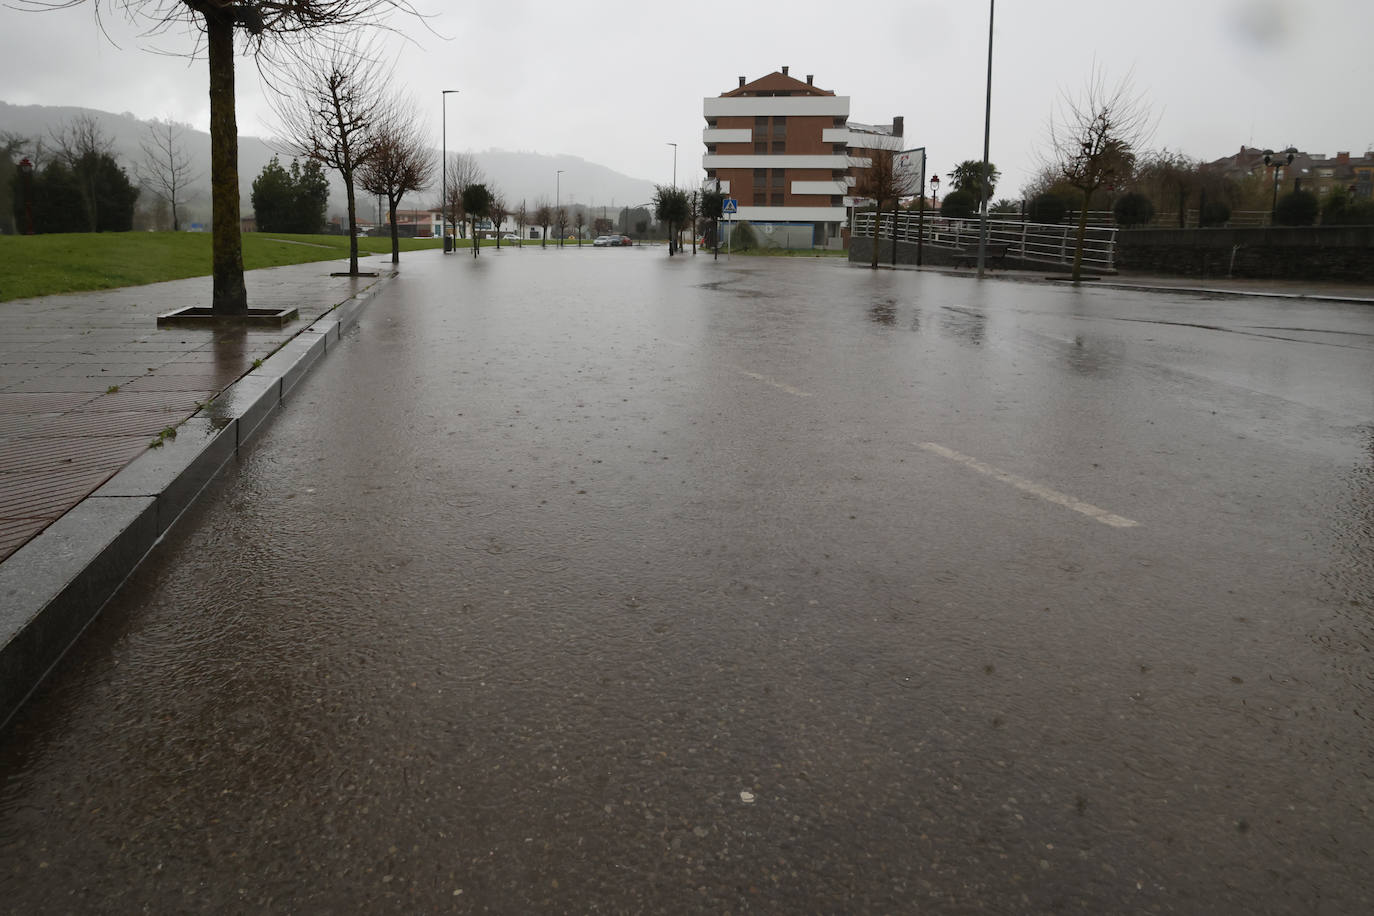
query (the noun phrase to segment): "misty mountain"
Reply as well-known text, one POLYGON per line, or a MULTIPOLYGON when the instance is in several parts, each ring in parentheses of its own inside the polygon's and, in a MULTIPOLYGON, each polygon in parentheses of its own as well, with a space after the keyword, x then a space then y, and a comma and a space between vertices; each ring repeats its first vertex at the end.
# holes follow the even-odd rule
MULTIPOLYGON (((502 193, 512 209, 524 201, 531 209, 541 196, 553 202, 557 183, 561 185, 563 203, 577 203, 608 208, 646 203, 654 194, 653 182, 634 178, 577 157, 491 149, 470 153, 485 174, 488 186, 502 193), (556 172, 562 169, 561 182, 556 182, 556 172)), ((81 114, 91 116, 110 141, 116 158, 135 182, 144 157, 140 144, 147 141, 149 122, 128 113, 117 114, 79 107, 19 106, 0 101, 0 131, 29 139, 24 151, 32 156, 35 140, 50 149, 53 145, 51 137, 81 114)), ((210 222, 210 134, 185 126, 181 142, 199 177, 192 187, 183 218, 186 222, 210 222)), ((243 136, 239 137, 239 163, 242 213, 251 214, 251 184, 275 153, 287 165, 291 157, 267 139, 243 136)), ((404 208, 420 208, 438 203, 438 176, 432 189, 408 196, 401 202, 404 208)), ((329 216, 342 215, 347 208, 343 185, 332 172, 329 216)), ((375 219, 377 206, 375 198, 359 197, 359 218, 375 219)), ((437 164, 440 150, 434 149, 437 164)))

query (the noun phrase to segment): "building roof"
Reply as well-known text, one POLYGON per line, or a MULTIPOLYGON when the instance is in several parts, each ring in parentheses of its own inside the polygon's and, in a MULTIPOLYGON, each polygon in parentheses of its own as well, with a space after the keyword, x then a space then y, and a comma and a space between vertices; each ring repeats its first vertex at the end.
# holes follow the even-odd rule
POLYGON ((809 81, 813 78, 809 75, 806 82, 789 76, 788 67, 784 67, 779 71, 775 71, 750 82, 743 82, 744 77, 740 77, 742 84, 735 89, 721 93, 721 97, 764 96, 788 95, 803 96, 834 96, 834 91, 817 88, 809 81))

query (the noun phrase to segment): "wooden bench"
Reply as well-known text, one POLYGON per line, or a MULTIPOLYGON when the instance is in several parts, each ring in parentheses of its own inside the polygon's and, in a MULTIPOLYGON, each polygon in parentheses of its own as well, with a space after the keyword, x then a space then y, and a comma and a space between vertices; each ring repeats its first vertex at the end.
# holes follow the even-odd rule
MULTIPOLYGON (((988 243, 985 247, 985 264, 1002 266, 1008 253, 1009 245, 1005 243, 988 243)), ((977 266, 978 248, 975 244, 971 247, 961 247, 956 250, 955 267, 970 266, 977 266)))

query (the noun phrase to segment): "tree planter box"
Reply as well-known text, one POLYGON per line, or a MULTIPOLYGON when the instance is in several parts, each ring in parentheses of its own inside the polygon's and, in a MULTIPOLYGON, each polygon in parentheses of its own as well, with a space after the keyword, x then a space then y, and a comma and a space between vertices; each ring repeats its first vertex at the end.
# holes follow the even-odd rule
POLYGON ((279 309, 249 309, 244 313, 227 315, 214 313, 210 307, 189 307, 161 314, 157 318, 157 327, 271 327, 280 328, 299 318, 297 308, 279 309))

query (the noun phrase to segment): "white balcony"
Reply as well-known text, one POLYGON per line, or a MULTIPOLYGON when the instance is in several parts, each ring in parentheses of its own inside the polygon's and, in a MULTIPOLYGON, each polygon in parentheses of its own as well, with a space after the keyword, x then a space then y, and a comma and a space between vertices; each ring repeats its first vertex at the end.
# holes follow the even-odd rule
POLYGON ((745 169, 762 168, 847 170, 850 165, 850 159, 844 155, 790 155, 744 154, 736 155, 714 154, 704 154, 701 167, 708 169, 745 169))
POLYGON ((748 143, 752 141, 752 131, 748 128, 708 128, 703 131, 703 143, 709 144, 724 143, 748 143))
POLYGON ((842 195, 848 193, 848 186, 845 180, 834 180, 830 181, 792 181, 790 191, 794 194, 819 195, 842 195))

